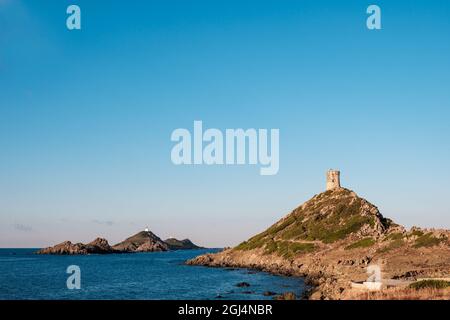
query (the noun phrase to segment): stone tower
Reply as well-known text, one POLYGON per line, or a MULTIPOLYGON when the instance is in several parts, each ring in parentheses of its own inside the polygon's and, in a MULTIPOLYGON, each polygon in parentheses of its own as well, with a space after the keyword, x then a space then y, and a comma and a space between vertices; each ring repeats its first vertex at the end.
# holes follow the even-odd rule
POLYGON ((340 188, 340 171, 331 169, 327 171, 327 173, 326 190, 331 190, 340 188))

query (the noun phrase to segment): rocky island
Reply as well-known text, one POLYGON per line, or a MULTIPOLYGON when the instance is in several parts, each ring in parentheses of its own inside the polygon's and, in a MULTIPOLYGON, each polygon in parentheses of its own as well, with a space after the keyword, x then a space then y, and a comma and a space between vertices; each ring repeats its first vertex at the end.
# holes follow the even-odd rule
POLYGON ((338 171, 331 170, 327 174, 327 191, 314 196, 263 232, 232 248, 213 254, 205 254, 188 261, 187 264, 215 267, 240 267, 257 269, 279 274, 304 277, 312 289, 306 294, 309 299, 429 299, 450 299, 450 255, 449 230, 443 230, 414 228, 407 230, 402 226, 382 216, 377 207, 350 190, 340 186, 338 171), (412 288, 426 287, 431 284, 429 291, 418 291, 412 288), (443 287, 439 292, 431 290, 443 287))
POLYGON ((40 254, 71 255, 96 254, 127 253, 142 252, 156 252, 174 250, 180 250, 195 249, 202 248, 192 243, 189 239, 179 240, 172 238, 168 239, 165 241, 162 240, 152 232, 147 229, 144 231, 138 232, 138 233, 111 247, 106 239, 98 238, 88 244, 78 243, 73 243, 68 241, 55 245, 55 246, 42 249, 35 253, 40 254))
POLYGON ((63 255, 65 254, 69 255, 80 254, 100 254, 115 253, 115 250, 111 247, 106 239, 102 238, 98 238, 93 241, 87 244, 79 243, 75 243, 75 244, 70 241, 66 241, 56 245, 52 247, 45 248, 38 251, 37 254, 59 254, 63 255))
POLYGON ((196 245, 191 241, 188 239, 179 240, 174 238, 169 238, 163 241, 168 245, 168 246, 170 250, 176 250, 197 249, 201 249, 204 247, 200 247, 196 245))
POLYGON ((169 250, 169 246, 153 233, 147 230, 146 231, 142 231, 113 246, 114 250, 125 252, 148 252, 167 251, 169 250))

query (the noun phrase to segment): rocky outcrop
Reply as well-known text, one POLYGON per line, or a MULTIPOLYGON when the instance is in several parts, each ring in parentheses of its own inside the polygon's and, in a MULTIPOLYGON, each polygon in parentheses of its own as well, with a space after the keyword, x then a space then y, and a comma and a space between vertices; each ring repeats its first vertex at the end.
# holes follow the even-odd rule
POLYGON ((84 244, 80 243, 73 244, 73 243, 69 241, 65 241, 52 247, 43 248, 36 252, 38 254, 58 254, 62 255, 66 254, 70 255, 75 254, 87 254, 87 251, 84 244))
POLYGON ((93 253, 113 253, 115 250, 111 247, 106 239, 102 238, 96 238, 95 240, 91 242, 86 245, 88 252, 93 253))
POLYGON ((197 249, 201 249, 202 247, 197 246, 188 239, 179 240, 174 238, 169 238, 163 241, 168 245, 170 250, 182 250, 197 249))
POLYGON ((110 247, 107 240, 102 238, 98 238, 88 244, 78 243, 73 244, 72 242, 68 241, 58 244, 52 247, 45 248, 38 251, 37 254, 45 254, 68 255, 72 255, 95 254, 104 254, 113 253, 116 251, 110 247))
POLYGON ((168 251, 170 247, 163 241, 153 233, 150 231, 142 231, 113 246, 116 251, 131 252, 145 252, 168 251))
POLYGON ((410 231, 388 219, 384 218, 376 207, 366 200, 357 196, 355 192, 342 188, 338 188, 316 195, 266 230, 235 247, 213 254, 202 255, 186 262, 190 265, 198 265, 216 267, 233 267, 257 269, 277 274, 305 277, 307 284, 312 287, 307 296, 311 299, 341 299, 351 288, 351 281, 364 281, 368 278, 367 269, 368 265, 375 264, 379 266, 385 279, 393 279, 417 273, 422 277, 442 277, 450 274, 450 232, 446 230, 438 230, 414 228, 410 231))

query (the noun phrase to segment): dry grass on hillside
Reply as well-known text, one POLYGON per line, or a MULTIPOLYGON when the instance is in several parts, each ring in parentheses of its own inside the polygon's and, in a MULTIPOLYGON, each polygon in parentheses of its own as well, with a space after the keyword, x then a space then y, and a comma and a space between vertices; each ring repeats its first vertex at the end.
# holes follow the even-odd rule
POLYGON ((369 292, 353 291, 344 297, 344 299, 349 300, 450 300, 450 288, 441 289, 427 288, 416 290, 418 289, 406 288, 389 288, 381 291, 369 292))

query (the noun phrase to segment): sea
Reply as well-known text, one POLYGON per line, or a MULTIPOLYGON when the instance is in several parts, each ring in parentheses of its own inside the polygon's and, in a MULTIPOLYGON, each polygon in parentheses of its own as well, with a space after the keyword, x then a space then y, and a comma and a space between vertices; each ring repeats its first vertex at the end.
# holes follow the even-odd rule
POLYGON ((217 252, 218 249, 185 250, 162 252, 123 254, 61 256, 57 255, 35 255, 36 249, 0 249, 0 300, 20 300, 24 299, 39 300, 145 300, 177 300, 181 299, 198 300, 218 300, 222 299, 245 300, 272 300, 274 295, 267 295, 268 292, 279 294, 292 291, 298 298, 306 290, 303 278, 278 276, 254 270, 235 268, 215 268, 184 265, 185 261, 198 255, 210 252, 217 252), (79 289, 73 287, 77 282, 72 278, 75 274, 67 272, 69 265, 79 269, 79 289), (250 286, 237 286, 244 282, 250 286))

